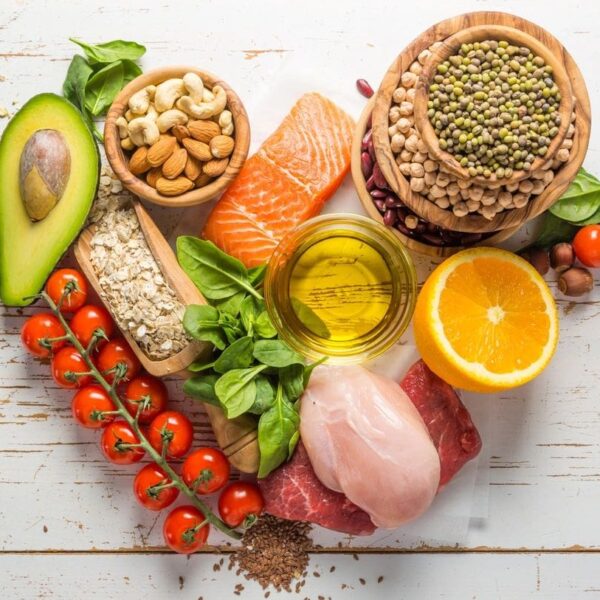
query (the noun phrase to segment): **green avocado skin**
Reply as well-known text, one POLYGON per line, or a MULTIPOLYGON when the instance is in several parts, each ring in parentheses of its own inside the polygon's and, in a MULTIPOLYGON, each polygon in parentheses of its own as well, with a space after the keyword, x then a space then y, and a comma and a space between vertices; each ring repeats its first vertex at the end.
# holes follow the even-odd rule
POLYGON ((58 262, 77 236, 85 222, 98 188, 100 165, 100 157, 97 145, 77 108, 60 96, 49 93, 35 95, 16 113, 7 126, 0 141, 0 298, 3 304, 9 306, 25 306, 31 303, 58 262), (61 133, 66 141, 70 156, 71 166, 69 178, 63 194, 56 205, 45 218, 34 223, 28 218, 21 196, 19 184, 20 161, 23 147, 32 134, 41 129, 53 129, 61 133))

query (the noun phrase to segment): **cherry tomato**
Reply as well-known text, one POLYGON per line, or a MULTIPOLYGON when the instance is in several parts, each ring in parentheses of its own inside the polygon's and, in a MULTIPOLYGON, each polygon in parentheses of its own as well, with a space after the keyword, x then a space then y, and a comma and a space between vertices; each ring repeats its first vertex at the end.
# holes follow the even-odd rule
POLYGON ((114 420, 115 415, 103 413, 115 411, 116 408, 112 400, 106 391, 98 385, 89 385, 77 391, 72 400, 72 412, 73 416, 78 423, 84 427, 92 429, 96 429, 104 427, 114 420))
POLYGON ((264 506, 264 500, 262 494, 257 486, 249 482, 238 481, 231 483, 224 489, 219 498, 218 505, 220 515, 222 519, 229 527, 234 528, 244 524, 244 528, 250 526, 258 516, 262 513, 264 506))
MULTIPOLYGON (((87 347, 91 341, 96 331, 101 330, 107 338, 111 337, 115 328, 114 323, 109 313, 104 307, 91 305, 85 305, 75 313, 70 322, 70 326, 77 338, 84 347, 87 347)), ((99 337, 95 347, 99 348, 106 343, 106 339, 99 337)))
POLYGON ((200 448, 191 453, 184 461, 182 469, 182 477, 187 486, 194 490, 197 494, 210 494, 215 492, 222 488, 228 481, 230 474, 230 465, 224 453, 216 448, 207 447, 200 448))
POLYGON ((77 376, 77 373, 89 372, 89 369, 83 357, 74 347, 69 345, 60 349, 54 356, 51 363, 51 369, 53 378, 58 385, 65 388, 74 388, 83 387, 89 383, 93 378, 89 375, 77 376))
POLYGON ((132 416, 136 415, 140 403, 145 403, 145 406, 139 416, 139 422, 143 424, 149 423, 160 413, 165 410, 168 400, 168 393, 165 384, 159 379, 150 375, 146 374, 137 377, 133 379, 127 384, 125 392, 125 406, 132 416))
POLYGON ((160 487, 172 483, 163 469, 154 463, 145 466, 139 471, 134 480, 134 492, 136 497, 141 505, 150 510, 159 511, 173 503, 179 494, 178 487, 160 487))
POLYGON ((189 505, 180 506, 171 511, 165 520, 163 527, 163 533, 166 544, 174 551, 183 554, 190 554, 198 550, 206 543, 210 529, 208 523, 202 525, 205 520, 204 516, 196 507, 189 505))
POLYGON ((144 455, 144 449, 138 446, 129 447, 130 444, 139 444, 140 441, 127 422, 122 420, 112 421, 104 430, 101 439, 101 448, 103 453, 108 460, 116 464, 126 465, 140 461, 144 455))
POLYGON ((101 349, 98 357, 97 364, 100 371, 103 372, 107 381, 112 382, 114 378, 114 372, 108 372, 115 368, 117 364, 122 363, 126 365, 126 373, 124 377, 125 380, 131 380, 141 370, 141 365, 138 359, 127 343, 123 338, 115 338, 104 345, 101 349))
POLYGON ((49 338, 57 338, 65 335, 65 331, 58 318, 51 313, 38 313, 28 318, 23 325, 21 332, 21 339, 24 346, 28 352, 35 356, 44 358, 55 352, 66 344, 66 340, 53 341, 49 347, 42 341, 49 338))
POLYGON ((588 225, 579 230, 575 236, 573 242, 573 247, 576 255, 580 262, 591 268, 600 267, 600 225, 588 225))
POLYGON ((64 268, 54 271, 50 276, 46 284, 46 292, 58 307, 59 303, 61 312, 75 312, 85 304, 88 290, 87 283, 83 275, 79 272, 73 269, 64 268), (61 300, 68 285, 70 289, 61 304, 61 300))
POLYGON ((150 444, 154 447, 157 452, 162 453, 163 442, 167 442, 167 456, 174 458, 179 458, 186 454, 192 445, 193 437, 193 431, 192 424, 186 416, 176 411, 167 411, 158 415, 151 423, 148 430, 148 437, 150 444))

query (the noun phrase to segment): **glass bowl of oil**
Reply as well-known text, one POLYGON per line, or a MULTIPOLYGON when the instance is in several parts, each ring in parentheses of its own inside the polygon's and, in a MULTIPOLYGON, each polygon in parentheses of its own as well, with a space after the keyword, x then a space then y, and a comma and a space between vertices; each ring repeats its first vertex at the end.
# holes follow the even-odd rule
POLYGON ((268 312, 281 338, 293 348, 314 361, 326 356, 329 363, 343 364, 363 362, 381 354, 397 341, 408 326, 413 313, 416 296, 416 274, 410 255, 395 235, 383 225, 362 216, 350 214, 333 214, 317 217, 306 222, 283 239, 270 259, 265 278, 264 293, 268 312))

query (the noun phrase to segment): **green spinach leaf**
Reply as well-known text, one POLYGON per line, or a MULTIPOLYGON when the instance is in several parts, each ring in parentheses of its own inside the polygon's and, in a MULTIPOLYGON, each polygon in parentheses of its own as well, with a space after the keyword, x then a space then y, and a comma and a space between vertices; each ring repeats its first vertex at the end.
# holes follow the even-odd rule
POLYGON ((190 236, 180 236, 177 240, 177 254, 180 265, 205 297, 212 300, 216 300, 228 298, 241 291, 245 291, 255 296, 260 297, 250 282, 247 269, 240 261, 223 252, 210 242, 190 236))
POLYGON ((97 116, 105 112, 110 106, 114 98, 122 88, 124 84, 124 71, 122 62, 118 61, 110 64, 93 74, 87 82, 85 90, 85 105, 92 115, 97 116))
POLYGON ((88 80, 92 74, 92 69, 81 55, 75 55, 71 60, 63 86, 63 96, 73 104, 81 111, 85 108, 85 88, 88 80))
POLYGON ((142 74, 142 69, 135 63, 133 61, 124 59, 122 60, 123 68, 123 77, 124 85, 128 83, 137 77, 142 74))
POLYGON ((258 340, 254 346, 254 357, 260 362, 271 367, 280 368, 286 367, 293 364, 304 364, 304 360, 302 356, 293 350, 284 342, 280 340, 258 340))
POLYGON ((557 243, 572 240, 578 228, 575 226, 557 217, 550 212, 546 212, 543 217, 541 229, 533 245, 547 248, 557 243))
POLYGON ((305 390, 308 385, 311 376, 315 368, 320 365, 327 361, 327 356, 323 356, 322 358, 304 367, 303 380, 303 384, 305 390))
POLYGON ((256 386, 256 397, 254 402, 248 412, 259 415, 261 415, 272 407, 275 399, 275 391, 268 378, 260 374, 255 380, 256 386))
POLYGON ((183 323, 184 330, 193 338, 197 340, 210 342, 217 348, 222 350, 226 347, 227 339, 219 320, 220 315, 217 309, 208 305, 189 305, 186 309, 184 314, 183 323))
POLYGON ((254 324, 254 330, 257 335, 263 338, 267 338, 267 339, 275 337, 277 335, 277 331, 274 326, 269 316, 267 311, 262 311, 258 316, 254 324))
POLYGON ((253 361, 253 342, 251 337, 247 336, 236 340, 224 350, 214 363, 214 370, 220 373, 225 373, 234 369, 244 369, 249 367, 253 361))
POLYGON ((591 218, 600 208, 600 181, 593 175, 581 167, 576 176, 566 191, 556 203, 549 208, 550 212, 561 219, 578 224, 591 218))
POLYGON ((230 315, 235 317, 239 315, 241 304, 244 299, 247 295, 245 291, 242 291, 222 300, 215 300, 211 303, 221 311, 221 312, 230 314, 230 315))
POLYGON ((210 362, 209 363, 196 360, 187 367, 187 370, 194 373, 198 373, 202 372, 207 371, 214 368, 215 361, 210 362))
POLYGON ((248 335, 252 335, 254 331, 254 325, 261 311, 264 310, 264 302, 251 296, 247 296, 240 305, 240 316, 244 327, 248 335))
POLYGON ((260 461, 258 477, 263 478, 290 457, 297 440, 297 434, 299 426, 299 416, 294 407, 284 396, 282 386, 278 385, 274 406, 260 416, 258 427, 258 441, 260 452, 260 461))
POLYGON ((90 44, 74 38, 68 38, 73 42, 81 47, 84 51, 88 60, 91 64, 98 63, 103 63, 107 64, 116 61, 126 59, 132 61, 136 60, 145 54, 146 48, 142 45, 132 41, 115 40, 99 44, 90 44))
POLYGON ((266 272, 267 267, 267 263, 262 263, 264 264, 259 265, 248 270, 248 273, 250 281, 255 288, 259 287, 262 283, 264 279, 266 272))
POLYGON ((183 389, 184 393, 199 399, 205 402, 216 406, 221 407, 221 404, 215 392, 215 385, 219 377, 214 374, 203 374, 190 377, 184 384, 183 389))
POLYGON ((256 398, 256 384, 255 379, 258 374, 266 368, 264 365, 258 365, 254 367, 245 369, 236 369, 229 371, 220 377, 215 385, 215 391, 217 396, 224 408, 227 418, 232 419, 246 412, 253 404, 256 398))
POLYGON ((289 401, 292 402, 299 398, 302 394, 305 388, 304 379, 305 367, 301 364, 292 364, 279 370, 279 380, 282 386, 284 394, 289 401))

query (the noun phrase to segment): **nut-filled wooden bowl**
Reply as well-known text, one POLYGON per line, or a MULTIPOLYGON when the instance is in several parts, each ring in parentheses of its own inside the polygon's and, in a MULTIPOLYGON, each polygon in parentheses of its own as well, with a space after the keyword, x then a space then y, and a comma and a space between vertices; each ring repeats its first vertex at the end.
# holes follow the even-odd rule
MULTIPOLYGON (((583 161, 588 147, 591 123, 591 111, 589 98, 583 77, 573 59, 556 38, 542 28, 528 21, 506 13, 484 11, 465 14, 442 21, 425 31, 405 48, 388 69, 376 94, 373 112, 373 139, 375 152, 380 169, 391 188, 412 211, 427 221, 449 230, 468 232, 493 232, 519 226, 540 214, 558 200, 575 176, 583 161), (545 47, 553 56, 553 66, 557 60, 563 67, 570 82, 575 120, 575 130, 569 158, 555 173, 553 180, 537 195, 532 196, 524 207, 502 210, 489 219, 479 214, 473 213, 463 216, 457 216, 450 210, 440 207, 426 197, 412 190, 409 179, 402 174, 391 147, 388 116, 392 103, 394 92, 399 85, 402 74, 407 71, 420 54, 437 42, 443 42, 465 30, 480 28, 490 34, 495 27, 505 27, 522 31, 545 47)), ((425 109, 425 116, 415 114, 415 127, 419 133, 430 123, 425 109)), ((430 60, 435 61, 438 55, 434 54, 430 60)), ((441 53, 443 45, 435 49, 441 53)))
MULTIPOLYGON (((384 220, 382 215, 375 205, 366 184, 366 180, 362 172, 361 159, 361 150, 362 140, 368 128, 375 101, 374 96, 366 104, 357 123, 353 138, 351 153, 351 171, 354 184, 361 202, 367 214, 376 221, 384 224, 384 220)), ((394 233, 408 249, 423 255, 435 258, 445 258, 463 249, 466 245, 440 246, 425 243, 402 233, 395 227, 391 227, 394 233)), ((507 239, 517 231, 518 227, 513 227, 505 229, 483 238, 479 245, 494 245, 507 239)))
POLYGON ((193 67, 175 66, 161 68, 147 72, 133 80, 120 92, 108 111, 104 131, 106 155, 112 168, 127 189, 138 196, 157 204, 174 207, 190 206, 207 202, 219 196, 229 185, 237 175, 246 160, 250 142, 250 129, 248 117, 241 99, 227 83, 211 73, 193 67), (211 89, 217 85, 222 87, 227 97, 226 109, 232 112, 234 129, 233 136, 235 145, 226 168, 221 174, 202 187, 196 187, 177 195, 165 195, 147 183, 143 175, 138 176, 132 173, 129 166, 130 153, 122 148, 117 120, 125 115, 130 98, 136 93, 150 85, 157 85, 172 78, 181 78, 187 73, 194 73, 200 77, 207 87, 211 89))
POLYGON ((441 45, 436 49, 418 79, 416 86, 416 95, 414 107, 416 125, 428 149, 429 154, 445 166, 449 172, 462 179, 471 179, 473 183, 485 185, 491 183, 508 184, 520 181, 527 177, 529 173, 538 169, 548 160, 552 158, 563 141, 570 123, 570 118, 573 108, 573 96, 570 82, 562 56, 553 52, 543 43, 525 31, 502 25, 488 24, 466 28, 443 40, 441 45), (553 70, 553 78, 561 94, 561 99, 558 112, 561 120, 558 132, 551 141, 545 156, 536 158, 529 171, 522 170, 514 171, 511 177, 499 179, 493 175, 489 178, 481 176, 471 177, 466 169, 462 167, 453 155, 441 148, 436 134, 427 113, 427 107, 429 96, 429 89, 438 66, 458 51, 462 44, 485 41, 490 39, 505 40, 512 44, 528 48, 536 55, 542 58, 553 70))

